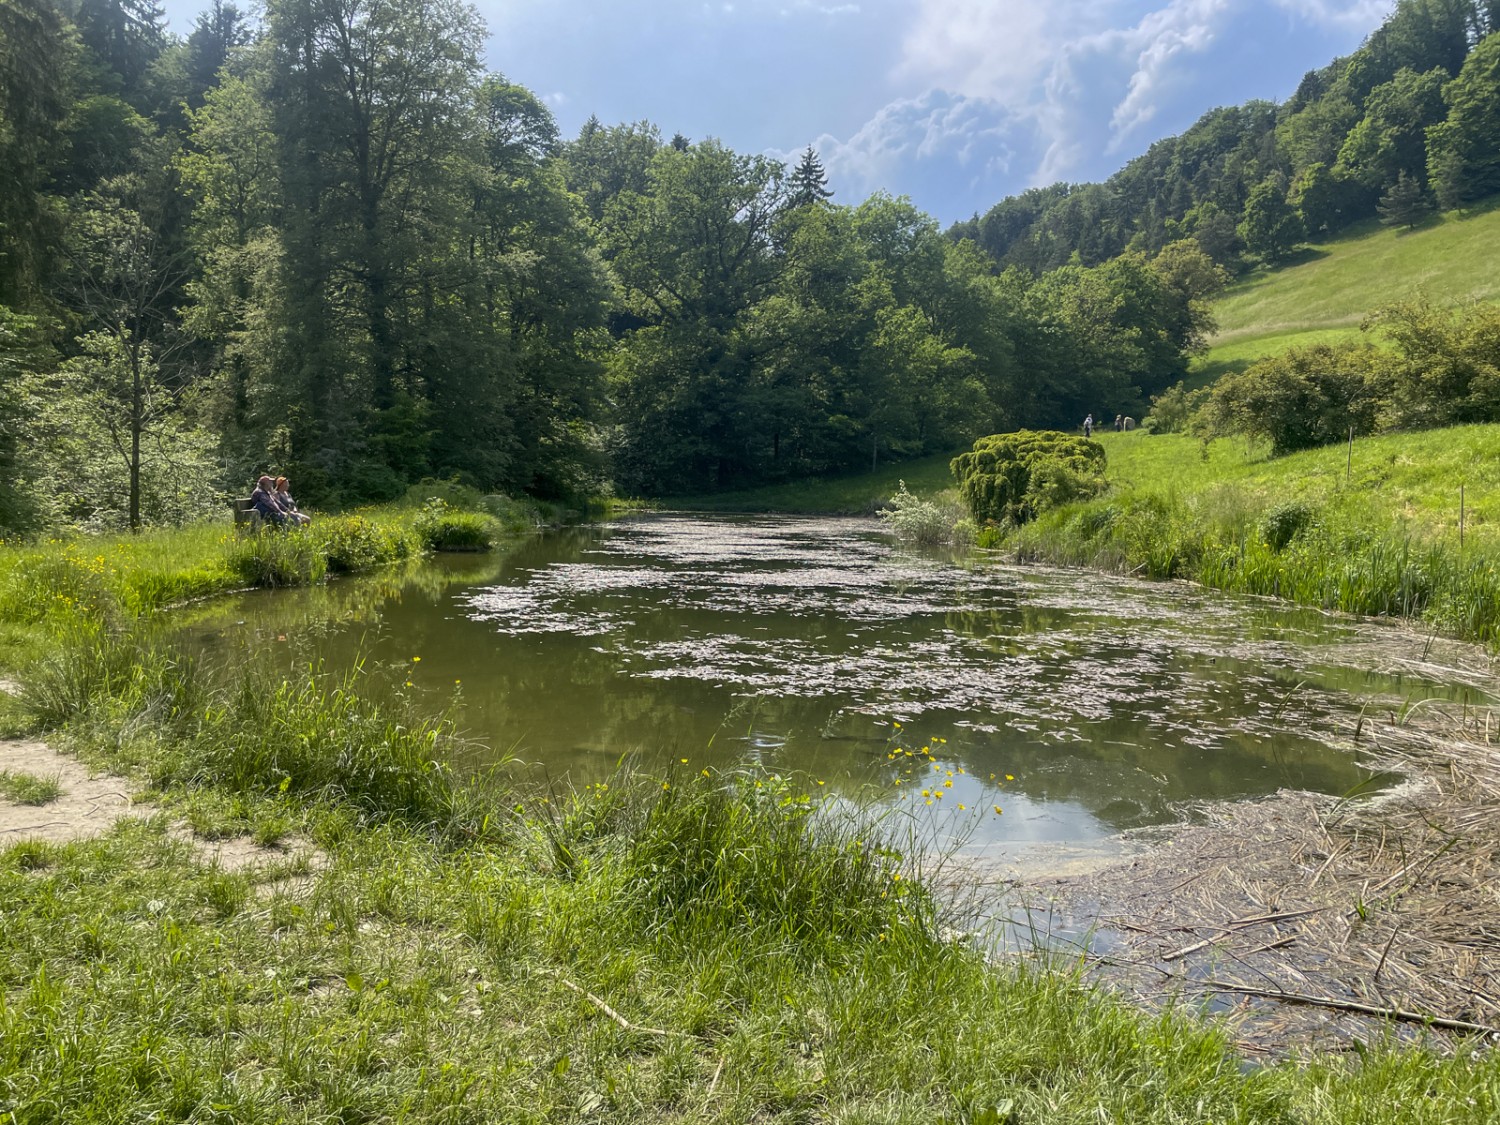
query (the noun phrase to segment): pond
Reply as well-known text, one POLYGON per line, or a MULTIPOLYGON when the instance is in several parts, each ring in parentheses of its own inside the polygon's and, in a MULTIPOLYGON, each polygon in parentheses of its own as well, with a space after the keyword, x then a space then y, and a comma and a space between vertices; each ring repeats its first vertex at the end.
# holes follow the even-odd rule
POLYGON ((1420 699, 1488 701, 1484 677, 1423 660, 1421 638, 1394 628, 1191 587, 903 550, 876 521, 843 519, 702 517, 664 514, 549 533, 498 556, 449 556, 393 573, 306 590, 247 594, 205 608, 185 627, 194 645, 218 661, 321 659, 333 670, 363 658, 439 703, 455 697, 460 725, 491 754, 518 757, 543 777, 582 783, 606 778, 627 753, 651 769, 747 768, 792 775, 808 793, 875 800, 912 813, 912 823, 940 844, 1012 854, 1111 854, 1118 830, 1178 820, 1192 802, 1251 799, 1288 787, 1343 794, 1370 780, 1352 746, 1362 714, 1420 699))

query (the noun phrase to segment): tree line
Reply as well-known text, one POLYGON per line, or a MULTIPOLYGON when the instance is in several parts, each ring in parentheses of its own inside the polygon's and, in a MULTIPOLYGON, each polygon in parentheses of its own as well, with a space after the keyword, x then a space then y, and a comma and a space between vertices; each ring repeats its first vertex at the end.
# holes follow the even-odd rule
POLYGON ((1356 222, 1375 219, 1411 226, 1434 208, 1458 208, 1500 192, 1500 4, 1493 0, 1400 0, 1391 15, 1355 52, 1307 74, 1285 104, 1257 101, 1212 110, 1181 135, 1162 140, 1102 184, 1058 184, 1013 196, 949 230, 950 238, 975 240, 1000 264, 1040 273, 1075 261, 1096 265, 1127 251, 1153 252, 1174 241, 1191 237, 1219 264, 1235 271, 1254 261, 1282 261, 1302 240, 1329 236, 1356 222))
POLYGON ((1085 413, 1133 412, 1180 378, 1211 326, 1206 302, 1227 279, 1216 246, 1194 225, 1162 226, 1159 238, 1050 261, 996 263, 991 242, 956 239, 903 197, 839 203, 813 150, 791 166, 638 123, 608 126, 594 119, 568 140, 537 96, 480 65, 485 29, 472 6, 453 0, 268 0, 259 19, 216 0, 184 38, 169 34, 154 0, 0 0, 0 462, 0 524, 10 531, 69 525, 138 525, 197 516, 268 467, 292 477, 300 500, 327 505, 393 497, 423 478, 456 479, 482 490, 556 498, 596 493, 680 494, 791 480, 955 448, 983 434, 1024 427, 1074 426, 1085 413))

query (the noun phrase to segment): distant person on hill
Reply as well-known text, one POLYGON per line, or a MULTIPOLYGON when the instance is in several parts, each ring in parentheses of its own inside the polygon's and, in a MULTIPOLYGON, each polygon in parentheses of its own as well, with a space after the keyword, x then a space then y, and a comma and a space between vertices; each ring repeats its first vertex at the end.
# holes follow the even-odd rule
POLYGON ((1123 430, 1123 416, 1117 413, 1114 423, 1114 428, 1117 433, 1123 430))
POLYGON ((1090 412, 1086 417, 1083 423, 1083 430, 1086 438, 1091 438, 1094 426, 1093 416, 1090 412))
POLYGON ((288 520, 288 513, 282 507, 276 495, 275 481, 269 475, 263 475, 258 480, 257 485, 250 498, 253 510, 258 513, 262 522, 284 527, 288 520))
POLYGON ((310 523, 310 517, 300 512, 288 490, 289 486, 288 479, 283 476, 275 479, 275 494, 278 504, 291 522, 297 525, 304 526, 310 523))

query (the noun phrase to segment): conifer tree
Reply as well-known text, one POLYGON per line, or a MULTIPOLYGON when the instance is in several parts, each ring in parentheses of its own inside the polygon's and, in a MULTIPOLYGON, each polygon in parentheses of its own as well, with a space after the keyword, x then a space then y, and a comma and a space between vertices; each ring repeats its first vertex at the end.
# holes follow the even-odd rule
POLYGON ((1381 197, 1377 206, 1383 224, 1390 226, 1400 225, 1411 229, 1432 211, 1432 206, 1420 181, 1402 170, 1397 180, 1381 197))
POLYGON ((804 152, 797 167, 791 174, 788 181, 789 193, 788 204, 794 208, 814 205, 830 198, 834 193, 827 185, 827 175, 815 149, 810 146, 804 152))

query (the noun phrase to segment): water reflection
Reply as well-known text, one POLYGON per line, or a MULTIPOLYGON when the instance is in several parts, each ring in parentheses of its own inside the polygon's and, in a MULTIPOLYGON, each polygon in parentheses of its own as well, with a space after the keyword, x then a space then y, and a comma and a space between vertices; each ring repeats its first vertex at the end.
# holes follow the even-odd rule
POLYGON ((1423 664, 1421 673, 1398 670, 1412 640, 1393 630, 1183 586, 1149 584, 1079 573, 968 565, 900 550, 869 521, 656 516, 548 535, 501 557, 452 557, 316 590, 249 595, 199 611, 187 629, 201 647, 225 660, 268 659, 302 645, 335 666, 360 658, 388 662, 437 699, 461 692, 463 722, 486 743, 582 781, 606 774, 626 751, 659 761, 685 756, 698 763, 806 772, 835 792, 872 791, 941 835, 982 845, 1095 840, 1120 828, 1170 820, 1185 800, 1254 798, 1287 786, 1342 793, 1365 778, 1347 745, 1361 708, 1374 699, 1482 697, 1472 674, 1423 664), (900 751, 936 746, 941 797, 920 796, 932 764, 900 751))

